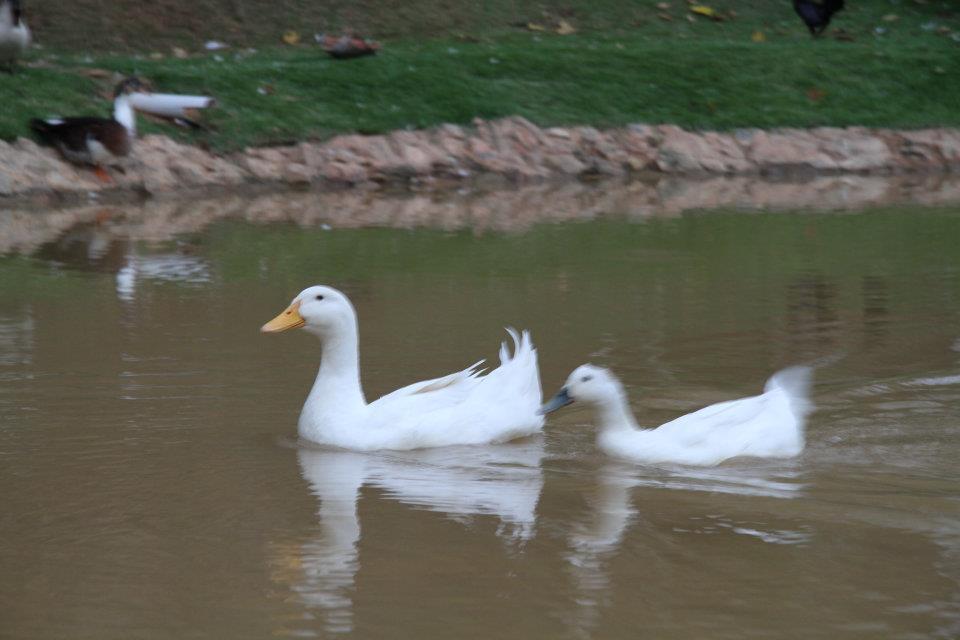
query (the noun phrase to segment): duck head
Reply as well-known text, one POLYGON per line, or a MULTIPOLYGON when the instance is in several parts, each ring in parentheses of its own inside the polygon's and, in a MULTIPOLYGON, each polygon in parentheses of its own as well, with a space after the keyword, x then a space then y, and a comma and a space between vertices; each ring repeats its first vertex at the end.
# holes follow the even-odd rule
POLYGON ((20 0, 8 0, 4 1, 0 1, 0 6, 5 4, 9 6, 9 10, 10 14, 8 18, 12 27, 17 27, 21 24, 22 12, 21 4, 20 0))
POLYGON ((114 99, 136 93, 152 93, 151 88, 148 83, 136 76, 129 76, 120 81, 115 87, 114 92, 114 99))
POLYGON ((286 309, 273 319, 261 327, 261 332, 268 333, 280 332, 301 327, 323 339, 336 335, 351 327, 356 329, 356 313, 348 298, 341 292, 329 286, 318 285, 307 288, 297 295, 286 309))
POLYGON ((569 376, 565 384, 555 396, 541 407, 539 411, 541 415, 548 414, 574 402, 583 402, 594 405, 599 405, 614 401, 619 401, 623 395, 622 386, 619 381, 608 369, 589 364, 584 364, 575 369, 569 376))

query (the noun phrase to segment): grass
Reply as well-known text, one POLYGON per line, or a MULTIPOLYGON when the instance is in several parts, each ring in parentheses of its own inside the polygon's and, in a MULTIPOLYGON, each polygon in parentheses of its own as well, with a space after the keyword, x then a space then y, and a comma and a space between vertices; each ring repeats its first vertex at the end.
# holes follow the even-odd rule
MULTIPOLYGON (((333 61, 313 46, 269 46, 253 52, 239 48, 181 58, 150 53, 153 45, 167 42, 145 39, 142 53, 78 53, 44 48, 17 75, 0 77, 0 93, 13 97, 0 115, 0 138, 27 135, 25 122, 32 116, 105 113, 110 104, 97 93, 109 84, 83 75, 90 67, 148 76, 161 91, 213 94, 221 104, 206 117, 211 129, 199 141, 223 152, 247 146, 324 138, 339 132, 380 132, 520 114, 541 125, 589 124, 604 127, 636 122, 673 123, 695 128, 851 125, 894 127, 960 126, 960 36, 960 12, 938 2, 862 0, 834 20, 853 41, 825 38, 812 41, 788 4, 752 1, 708 3, 723 13, 736 7, 736 18, 723 22, 687 17, 686 4, 675 1, 666 13, 649 3, 597 2, 588 9, 543 11, 531 17, 547 27, 558 23, 562 12, 579 31, 569 36, 511 28, 498 22, 530 13, 519 1, 499 14, 483 3, 470 3, 477 28, 468 36, 459 33, 456 19, 428 40, 412 38, 416 17, 395 18, 396 39, 387 41, 379 56, 349 61, 333 61), (761 32, 765 41, 753 42, 753 33, 761 32)), ((145 124, 143 129, 184 135, 161 125, 145 124)))

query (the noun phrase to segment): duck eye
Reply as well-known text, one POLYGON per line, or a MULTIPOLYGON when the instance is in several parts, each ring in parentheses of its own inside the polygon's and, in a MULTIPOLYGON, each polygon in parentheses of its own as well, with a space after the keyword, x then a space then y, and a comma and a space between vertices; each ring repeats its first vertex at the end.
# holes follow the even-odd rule
POLYGON ((316 300, 321 301, 325 298, 324 297, 322 294, 319 294, 315 296, 315 298, 316 300))
POLYGON ((584 375, 581 379, 582 382, 587 382, 591 380, 592 380, 593 376, 591 375, 584 375))

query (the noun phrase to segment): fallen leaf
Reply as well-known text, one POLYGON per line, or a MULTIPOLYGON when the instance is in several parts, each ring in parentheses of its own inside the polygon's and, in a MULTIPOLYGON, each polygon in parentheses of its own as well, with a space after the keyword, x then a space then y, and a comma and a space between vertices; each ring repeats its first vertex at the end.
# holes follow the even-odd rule
POLYGON ((163 59, 164 55, 162 53, 158 52, 153 52, 149 54, 149 58, 153 60, 158 60, 163 59))
POLYGON ((823 90, 815 87, 811 87, 806 91, 806 95, 809 100, 813 102, 818 102, 826 96, 826 92, 823 90))
POLYGON ((561 19, 555 32, 560 35, 568 35, 576 32, 576 29, 565 20, 561 19))
POLYGON ((664 13, 658 13, 658 18, 664 21, 673 21, 673 17, 668 14, 664 13))
POLYGON ((882 20, 886 22, 894 22, 900 19, 899 15, 893 14, 888 14, 883 16, 882 20))
POLYGON ((666 2, 661 2, 657 4, 656 3, 656 8, 663 11, 669 10, 671 7, 670 3, 666 2))
POLYGON ((717 15, 716 12, 713 8, 703 5, 694 5, 690 7, 690 11, 695 14, 702 15, 708 17, 713 17, 717 15))
POLYGON ((187 51, 182 48, 178 47, 173 47, 172 52, 174 57, 179 59, 183 59, 188 57, 187 51))
POLYGON ((751 38, 752 41, 758 43, 766 41, 766 35, 761 31, 757 30, 752 33, 751 38))
POLYGON ((288 30, 282 35, 282 39, 285 44, 290 45, 295 45, 299 43, 301 39, 300 33, 292 30, 288 30))
POLYGON ((526 24, 526 28, 531 31, 546 31, 546 27, 542 25, 537 23, 530 22, 526 24))
POLYGON ((940 26, 936 29, 936 33, 942 35, 946 35, 950 33, 951 31, 950 27, 948 27, 944 25, 945 26, 940 26))
POLYGON ((687 14, 686 17, 687 21, 692 23, 696 22, 696 18, 692 15, 687 14))

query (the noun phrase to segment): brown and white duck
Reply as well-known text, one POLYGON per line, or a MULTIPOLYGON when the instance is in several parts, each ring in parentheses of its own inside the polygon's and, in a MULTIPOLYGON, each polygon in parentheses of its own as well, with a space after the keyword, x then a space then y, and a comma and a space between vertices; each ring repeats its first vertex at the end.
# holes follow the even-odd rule
POLYGON ((31 43, 31 32, 23 20, 20 0, 0 0, 0 64, 9 72, 13 72, 13 65, 31 43))
POLYGON ((135 114, 129 95, 139 92, 149 92, 147 86, 137 77, 128 77, 115 87, 113 116, 109 118, 97 117, 75 117, 36 119, 30 120, 30 128, 44 141, 58 150, 66 160, 76 164, 92 165, 98 177, 105 181, 111 181, 103 166, 107 162, 128 156, 136 136, 136 123, 135 114))

